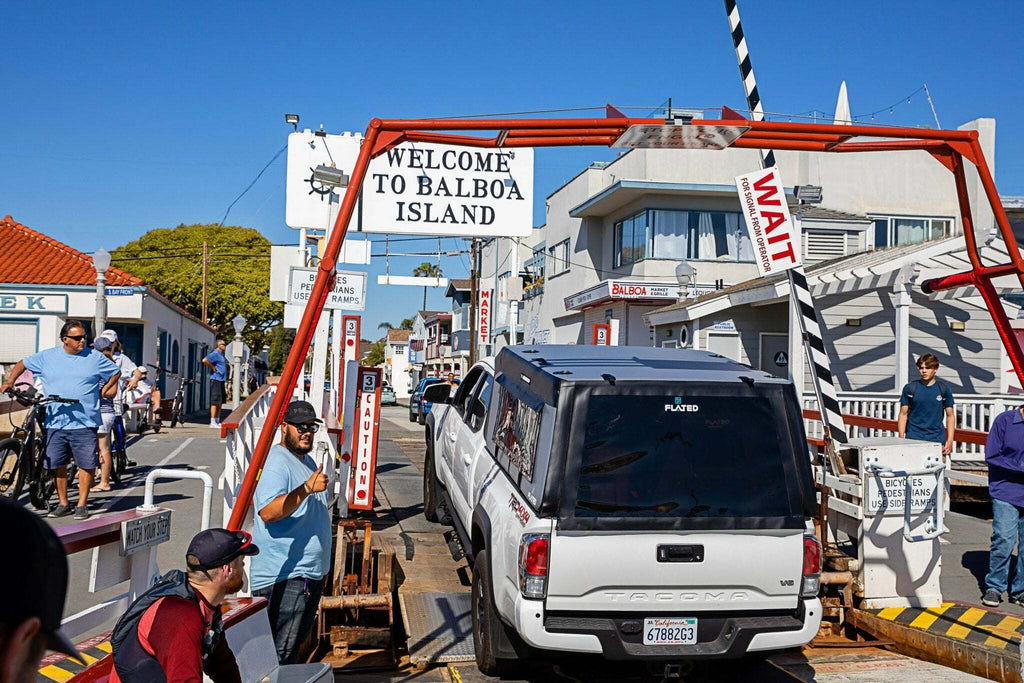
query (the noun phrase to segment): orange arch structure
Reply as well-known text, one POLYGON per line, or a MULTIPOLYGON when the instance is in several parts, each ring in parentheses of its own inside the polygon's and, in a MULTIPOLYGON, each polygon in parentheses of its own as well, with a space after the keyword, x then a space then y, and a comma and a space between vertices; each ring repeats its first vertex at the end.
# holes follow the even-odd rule
MULTIPOLYGON (((981 293, 1019 380, 1024 387, 1024 358, 992 282, 993 278, 1015 274, 1024 288, 1024 265, 975 131, 957 131, 877 126, 751 121, 724 106, 719 120, 668 121, 625 117, 609 106, 607 118, 529 119, 449 119, 371 120, 330 238, 321 259, 315 284, 303 315, 266 422, 234 506, 227 528, 240 529, 264 462, 296 382, 331 285, 338 255, 370 160, 405 142, 429 142, 481 148, 588 146, 613 146, 636 126, 680 132, 714 131, 729 142, 721 145, 701 144, 697 134, 687 147, 768 149, 835 153, 925 150, 953 173, 971 270, 924 282, 921 287, 926 293, 972 285, 981 293), (975 166, 1011 261, 986 267, 980 258, 965 177, 965 160, 975 166)), ((672 144, 638 144, 634 146, 676 147, 672 144)))

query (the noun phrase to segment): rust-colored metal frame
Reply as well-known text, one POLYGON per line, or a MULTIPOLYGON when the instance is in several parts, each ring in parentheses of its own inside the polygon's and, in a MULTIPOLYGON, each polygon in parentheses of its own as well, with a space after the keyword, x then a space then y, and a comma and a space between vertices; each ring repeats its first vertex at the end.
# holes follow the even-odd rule
MULTIPOLYGON (((876 126, 750 121, 723 106, 720 120, 701 120, 680 124, 736 128, 740 134, 731 146, 737 148, 785 150, 840 153, 915 150, 927 151, 953 173, 971 270, 926 282, 921 286, 925 293, 971 285, 980 291, 1020 381, 1024 384, 1024 358, 991 281, 994 277, 1015 274, 1024 288, 1024 265, 975 132, 876 126), (986 267, 980 260, 965 177, 965 159, 975 165, 1010 257, 1010 262, 986 267)), ((235 504, 227 527, 238 530, 244 520, 259 474, 293 390, 330 288, 337 259, 370 160, 405 142, 429 142, 481 148, 580 146, 610 146, 633 125, 661 126, 674 123, 658 119, 625 118, 609 106, 609 118, 567 119, 371 120, 369 124, 340 211, 320 262, 317 277, 295 338, 274 399, 235 504), (494 132, 493 136, 459 134, 455 132, 494 132)))

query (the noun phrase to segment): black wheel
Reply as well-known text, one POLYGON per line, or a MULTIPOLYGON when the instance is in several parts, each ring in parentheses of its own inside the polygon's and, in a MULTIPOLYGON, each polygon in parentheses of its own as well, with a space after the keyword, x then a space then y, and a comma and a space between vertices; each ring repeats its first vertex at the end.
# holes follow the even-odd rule
POLYGON ((179 423, 181 422, 181 405, 179 401, 175 399, 172 405, 170 420, 170 426, 173 428, 179 423))
POLYGON ((26 464, 27 458, 21 458, 23 443, 14 437, 0 441, 0 497, 16 501, 20 496, 29 473, 26 464))
POLYGON ((423 484, 423 509, 425 519, 430 522, 439 522, 438 508, 440 501, 439 489, 440 485, 437 479, 433 458, 432 449, 428 443, 426 450, 426 454, 424 463, 423 484))
POLYGON ((410 409, 409 414, 409 421, 412 422, 416 422, 416 416, 410 409))
POLYGON ((416 419, 417 423, 421 425, 425 425, 425 417, 422 412, 418 414, 416 419))
POLYGON ((505 627, 495 610, 487 549, 478 552, 474 561, 472 579, 472 616, 473 638, 477 666, 482 673, 489 676, 500 676, 511 671, 513 661, 496 657, 499 640, 505 627))
POLYGON ((30 482, 29 489, 30 501, 34 507, 41 510, 45 510, 49 508, 49 499, 53 492, 55 484, 53 482, 50 470, 42 468, 37 477, 30 482))

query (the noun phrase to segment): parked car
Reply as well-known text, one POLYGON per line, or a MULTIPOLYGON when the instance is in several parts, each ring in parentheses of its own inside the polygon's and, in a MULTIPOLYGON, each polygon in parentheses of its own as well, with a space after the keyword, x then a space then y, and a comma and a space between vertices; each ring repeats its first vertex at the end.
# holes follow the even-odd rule
POLYGON ((424 484, 424 515, 436 522, 447 512, 472 562, 472 625, 477 664, 484 674, 494 675, 536 650, 597 654, 611 660, 644 660, 671 676, 687 658, 734 658, 804 645, 817 633, 823 610, 818 596, 821 548, 813 533, 814 490, 800 406, 792 383, 706 351, 613 346, 510 346, 474 365, 452 397, 441 387, 427 387, 423 399, 442 404, 428 415, 424 484))
POLYGON ((393 387, 385 382, 381 388, 381 405, 397 405, 397 399, 393 387))
POLYGON ((443 378, 429 377, 421 380, 417 388, 410 397, 409 406, 409 421, 421 424, 425 424, 425 414, 430 412, 430 403, 424 408, 422 404, 422 397, 424 389, 429 385, 444 382, 443 378))

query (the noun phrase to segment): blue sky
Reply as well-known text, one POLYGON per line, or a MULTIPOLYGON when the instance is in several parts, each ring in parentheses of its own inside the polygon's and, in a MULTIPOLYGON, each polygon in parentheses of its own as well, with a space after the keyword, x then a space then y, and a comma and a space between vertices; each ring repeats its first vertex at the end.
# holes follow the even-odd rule
MULTIPOLYGON (((152 228, 220 220, 227 206, 286 141, 285 112, 300 113, 303 127, 323 126, 330 131, 363 130, 371 117, 431 117, 605 105, 657 107, 671 97, 675 106, 745 106, 722 2, 665 3, 452 2, 448 3, 3 3, 4 54, 0 67, 4 104, 0 112, 0 212, 84 251, 122 245, 152 228)), ((769 112, 833 111, 840 80, 847 80, 853 115, 879 110, 876 122, 934 126, 930 109, 922 94, 904 98, 927 82, 943 127, 951 128, 980 115, 997 119, 996 180, 1001 194, 1024 195, 1024 140, 1017 50, 1024 3, 963 2, 746 2, 739 3, 760 89, 769 112)), ((274 243, 293 243, 296 233, 284 226, 284 159, 283 155, 234 208, 227 222, 257 228, 274 243)), ((536 222, 543 220, 543 198, 592 160, 612 158, 609 149, 539 150, 536 156, 536 222)), ((411 315, 421 302, 422 289, 371 286, 363 330, 411 315)), ((445 258, 445 275, 464 278, 468 259, 445 258)), ((423 258, 391 259, 391 273, 407 273, 423 258)), ((444 305, 440 289, 431 291, 429 307, 444 305)), ((371 282, 384 265, 370 266, 371 282)))

